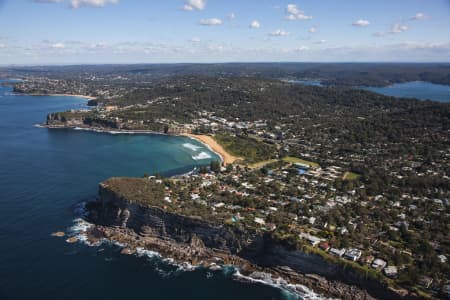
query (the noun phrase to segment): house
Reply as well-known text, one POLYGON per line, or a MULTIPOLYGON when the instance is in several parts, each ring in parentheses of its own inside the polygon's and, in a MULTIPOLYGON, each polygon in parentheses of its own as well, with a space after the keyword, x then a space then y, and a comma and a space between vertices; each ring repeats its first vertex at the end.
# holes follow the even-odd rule
POLYGON ((441 255, 438 256, 438 260, 439 259, 441 263, 446 263, 447 261, 447 257, 446 256, 441 254, 441 255))
POLYGON ((373 262, 375 258, 373 255, 369 255, 364 257, 360 260, 364 263, 368 265, 371 265, 373 262))
POLYGON ((292 213, 288 213, 288 217, 293 220, 296 221, 298 220, 298 216, 297 215, 292 213))
POLYGON ((265 225, 265 223, 264 219, 257 217, 255 217, 254 220, 254 222, 260 225, 265 225))
POLYGON ((431 286, 433 282, 433 278, 426 276, 421 276, 419 279, 419 284, 426 288, 430 288, 430 286, 431 286))
POLYGON ((270 231, 272 231, 276 229, 276 225, 272 223, 267 223, 266 225, 266 229, 270 231))
POLYGON ((362 255, 362 251, 358 249, 354 248, 349 248, 345 253, 345 258, 346 258, 353 261, 357 261, 361 256, 362 255))
POLYGON ((324 240, 320 238, 306 233, 301 233, 300 232, 299 237, 308 241, 312 246, 316 246, 319 245, 320 242, 324 240))
POLYGON ((334 255, 340 257, 342 257, 345 253, 346 249, 344 248, 340 249, 334 248, 330 248, 329 252, 334 255))
POLYGON ((389 266, 383 269, 384 274, 388 277, 396 277, 398 273, 398 270, 396 266, 389 266))
POLYGON ((330 246, 328 242, 323 242, 319 244, 320 249, 325 250, 323 251, 328 251, 330 248, 330 246))
POLYGON ((374 260, 371 265, 372 268, 381 270, 382 269, 386 267, 387 263, 386 261, 378 258, 374 260))

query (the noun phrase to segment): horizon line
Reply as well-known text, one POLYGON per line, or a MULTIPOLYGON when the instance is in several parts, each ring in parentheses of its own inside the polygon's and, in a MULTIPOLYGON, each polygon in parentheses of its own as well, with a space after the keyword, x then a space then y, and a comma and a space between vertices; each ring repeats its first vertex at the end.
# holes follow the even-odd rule
POLYGON ((450 64, 450 61, 355 61, 285 61, 229 61, 227 62, 150 62, 116 62, 94 63, 59 63, 23 64, 18 63, 14 64, 0 64, 0 68, 7 67, 35 67, 39 66, 43 67, 48 66, 83 66, 120 65, 206 65, 219 64, 223 65, 228 64, 450 64))

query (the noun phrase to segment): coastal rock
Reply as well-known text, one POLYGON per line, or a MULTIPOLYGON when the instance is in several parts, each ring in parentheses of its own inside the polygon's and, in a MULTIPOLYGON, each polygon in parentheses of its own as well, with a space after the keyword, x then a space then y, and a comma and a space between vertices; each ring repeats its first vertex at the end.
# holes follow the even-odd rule
POLYGON ((67 241, 65 242, 70 243, 75 243, 79 240, 78 239, 77 237, 71 237, 65 240, 67 241))
POLYGON ((55 232, 51 234, 52 236, 57 237, 64 237, 65 235, 65 233, 60 231, 56 232, 55 232))
POLYGON ((88 208, 90 221, 97 224, 88 230, 88 240, 94 242, 104 239, 115 241, 125 246, 123 253, 130 254, 138 247, 160 253, 163 257, 170 257, 179 262, 188 262, 193 265, 207 266, 221 264, 232 265, 238 267, 241 275, 240 280, 258 280, 281 286, 300 284, 326 296, 344 299, 415 299, 410 295, 402 295, 383 286, 330 263, 315 255, 287 249, 269 235, 241 230, 237 228, 167 211, 159 207, 138 205, 129 199, 123 199, 115 193, 105 184, 100 184, 99 193, 99 201, 91 203, 88 208))

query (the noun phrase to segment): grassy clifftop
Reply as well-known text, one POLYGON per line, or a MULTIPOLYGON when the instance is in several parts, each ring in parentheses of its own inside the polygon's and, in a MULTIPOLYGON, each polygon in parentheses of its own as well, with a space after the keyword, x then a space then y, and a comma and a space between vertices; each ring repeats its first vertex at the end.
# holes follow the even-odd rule
POLYGON ((145 206, 160 206, 164 198, 164 185, 158 181, 153 179, 139 178, 113 177, 101 183, 102 188, 114 193, 118 198, 125 199, 129 202, 133 202, 145 206))

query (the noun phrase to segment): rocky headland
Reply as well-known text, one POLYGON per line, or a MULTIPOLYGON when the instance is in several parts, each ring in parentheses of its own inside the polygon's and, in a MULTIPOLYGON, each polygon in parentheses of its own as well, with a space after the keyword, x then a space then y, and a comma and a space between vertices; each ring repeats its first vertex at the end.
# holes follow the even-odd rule
POLYGON ((88 240, 93 243, 106 239, 126 245, 122 253, 131 254, 138 248, 159 252, 163 257, 169 257, 178 262, 187 262, 196 266, 232 265, 237 268, 244 278, 268 281, 275 281, 295 291, 297 284, 305 286, 322 295, 335 298, 348 299, 415 299, 414 296, 391 290, 377 282, 365 278, 355 272, 330 263, 319 256, 291 249, 267 233, 247 230, 234 226, 195 216, 186 216, 181 212, 173 211, 163 205, 143 204, 125 196, 112 186, 120 179, 108 180, 100 184, 98 201, 90 203, 87 207, 89 221, 96 224, 87 231, 88 240))

